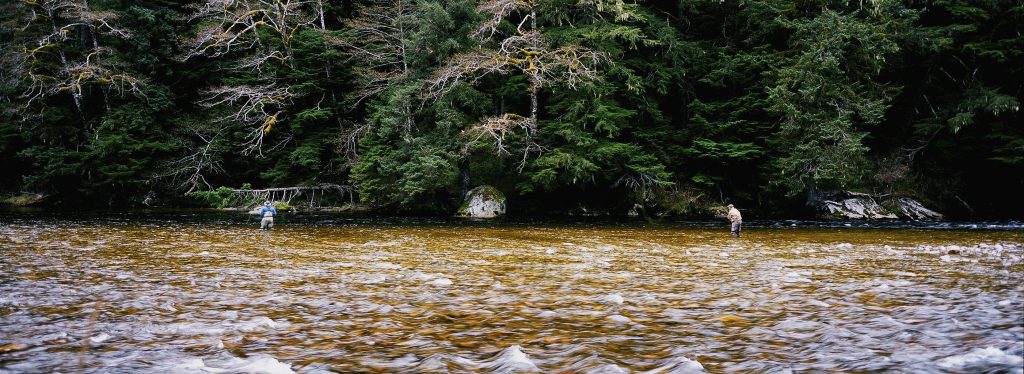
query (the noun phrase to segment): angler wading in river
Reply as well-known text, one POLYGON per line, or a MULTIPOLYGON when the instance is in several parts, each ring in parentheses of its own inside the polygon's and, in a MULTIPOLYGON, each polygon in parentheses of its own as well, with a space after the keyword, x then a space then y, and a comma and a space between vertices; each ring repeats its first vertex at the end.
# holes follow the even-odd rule
POLYGON ((273 218, 277 213, 276 209, 272 205, 270 201, 266 201, 263 207, 258 211, 258 215, 262 218, 260 226, 261 230, 270 230, 273 226, 273 218))
POLYGON ((728 218, 731 223, 731 236, 736 237, 740 237, 742 222, 742 218, 739 210, 735 208, 732 204, 727 205, 728 210, 728 218))

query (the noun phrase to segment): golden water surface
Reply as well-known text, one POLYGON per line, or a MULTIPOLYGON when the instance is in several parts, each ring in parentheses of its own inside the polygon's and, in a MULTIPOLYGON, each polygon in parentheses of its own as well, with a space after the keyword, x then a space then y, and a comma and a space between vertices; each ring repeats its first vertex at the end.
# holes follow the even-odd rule
POLYGON ((548 224, 456 222, 426 223, 347 220, 321 224, 280 222, 272 232, 258 231, 255 223, 117 219, 113 220, 27 218, 0 221, 0 372, 178 372, 182 373, 395 372, 861 372, 898 370, 912 372, 1020 372, 1024 350, 1024 233, 1019 228, 995 229, 897 227, 869 228, 748 225, 742 238, 729 238, 727 224, 548 224))

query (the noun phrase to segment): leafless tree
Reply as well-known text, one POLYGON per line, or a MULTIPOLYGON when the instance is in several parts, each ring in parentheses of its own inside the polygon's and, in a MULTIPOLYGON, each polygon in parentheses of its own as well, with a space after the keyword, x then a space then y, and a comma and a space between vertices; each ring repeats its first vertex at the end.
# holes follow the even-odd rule
MULTIPOLYGON (((200 25, 195 37, 184 40, 186 52, 180 57, 184 61, 202 56, 210 58, 223 57, 235 51, 242 56, 231 69, 256 75, 260 84, 214 87, 204 91, 198 102, 201 106, 224 108, 229 112, 219 119, 225 123, 243 126, 249 131, 248 139, 243 145, 243 153, 263 155, 264 141, 276 124, 282 122, 296 95, 290 86, 263 72, 267 64, 276 63, 291 68, 293 63, 292 42, 296 34, 304 28, 315 29, 324 27, 323 1, 273 0, 205 0, 193 7, 193 12, 187 19, 200 25), (275 36, 276 42, 262 41, 259 34, 268 32, 275 36)), ((290 138, 285 136, 276 145, 280 146, 290 138)))
POLYGON ((189 18, 189 22, 199 22, 202 26, 196 36, 185 41, 187 51, 183 56, 184 60, 199 56, 215 57, 224 55, 235 49, 253 49, 260 46, 262 51, 243 61, 240 66, 258 70, 268 61, 279 61, 290 65, 292 58, 292 41, 297 32, 303 28, 311 28, 316 26, 318 20, 322 21, 322 1, 268 0, 206 0, 195 6, 195 10, 189 18), (271 31, 280 41, 275 47, 262 44, 258 34, 261 30, 271 31))
POLYGON ((369 97, 379 94, 392 85, 395 81, 409 76, 409 54, 408 35, 410 31, 408 22, 413 9, 412 0, 379 0, 368 5, 357 8, 358 17, 349 20, 346 24, 348 35, 344 38, 335 40, 335 44, 340 47, 349 58, 357 63, 355 69, 360 78, 355 100, 356 104, 369 97))
POLYGON ((192 192, 199 188, 213 189, 206 179, 207 175, 223 172, 222 159, 215 151, 218 138, 224 133, 225 127, 207 128, 196 127, 191 129, 191 133, 199 141, 196 145, 183 138, 176 139, 180 146, 190 151, 183 156, 165 165, 164 172, 155 177, 159 179, 169 178, 172 184, 179 187, 187 193, 192 192))
POLYGON ((85 122, 83 104, 88 87, 101 86, 105 105, 109 107, 108 92, 113 91, 122 94, 128 92, 144 97, 141 80, 122 71, 111 55, 111 50, 100 45, 100 36, 107 36, 124 39, 131 37, 131 32, 116 25, 117 15, 112 12, 91 9, 87 0, 27 0, 19 3, 25 16, 24 25, 19 31, 26 33, 30 30, 40 30, 38 34, 19 40, 23 45, 5 48, 4 64, 10 78, 20 81, 26 88, 22 95, 27 109, 49 97, 67 93, 71 96, 76 110, 85 122))
POLYGON ((499 34, 498 27, 504 21, 516 15, 520 16, 514 33, 499 41, 496 48, 490 49, 483 48, 454 56, 443 66, 436 71, 426 85, 425 96, 429 99, 438 99, 462 82, 474 83, 477 79, 490 74, 525 74, 529 81, 530 113, 526 116, 507 114, 485 118, 464 132, 470 143, 485 137, 492 139, 499 154, 509 154, 507 137, 519 133, 524 137, 523 158, 519 165, 521 171, 531 152, 540 152, 545 148, 531 140, 537 129, 539 91, 546 86, 563 85, 575 90, 580 82, 598 79, 598 67, 609 60, 604 54, 575 45, 566 45, 555 47, 544 37, 537 25, 537 11, 535 0, 486 0, 478 6, 477 11, 490 16, 472 34, 482 41, 489 41, 499 34))
MULTIPOLYGON (((356 8, 356 16, 345 21, 345 36, 331 40, 332 44, 340 49, 353 63, 357 86, 352 94, 351 109, 355 109, 366 100, 407 83, 411 75, 410 59, 414 47, 409 43, 411 35, 415 30, 414 0, 374 0, 356 8)), ((358 160, 358 139, 372 127, 369 123, 353 123, 343 128, 337 142, 339 152, 346 156, 350 165, 355 164, 358 160)), ((414 107, 418 98, 410 94, 396 104, 401 110, 400 124, 406 136, 415 125, 414 107)))
POLYGON ((232 108, 228 113, 220 118, 221 122, 242 124, 250 133, 243 153, 247 154, 255 152, 261 155, 265 136, 269 133, 290 104, 293 96, 288 87, 281 87, 271 84, 260 86, 249 86, 245 85, 216 87, 205 91, 199 104, 206 107, 228 107, 232 108))

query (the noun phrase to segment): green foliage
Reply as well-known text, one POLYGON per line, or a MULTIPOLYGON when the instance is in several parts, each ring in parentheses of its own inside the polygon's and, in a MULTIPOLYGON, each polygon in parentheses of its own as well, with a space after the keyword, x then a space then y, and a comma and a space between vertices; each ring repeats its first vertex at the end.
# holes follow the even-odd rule
POLYGON ((360 181, 360 193, 364 201, 375 204, 384 205, 397 204, 407 208, 414 208, 425 199, 434 198, 447 194, 454 195, 452 189, 456 187, 458 172, 456 164, 457 155, 451 151, 430 145, 437 139, 427 138, 415 138, 407 139, 404 147, 394 148, 392 141, 370 135, 362 139, 363 161, 352 168, 353 179, 360 181))
POLYGON ((497 50, 504 39, 532 28, 527 5, 504 16, 490 40, 473 34, 492 15, 477 13, 479 1, 447 0, 325 2, 323 10, 302 2, 303 12, 284 17, 297 26, 284 35, 267 24, 257 25, 244 46, 184 59, 203 28, 218 24, 214 18, 186 23, 200 2, 94 0, 86 6, 111 27, 93 21, 54 35, 54 26, 77 22, 74 11, 46 13, 49 2, 3 2, 0 7, 0 155, 6 167, 0 190, 10 196, 25 191, 49 195, 44 203, 91 206, 133 206, 148 196, 189 196, 213 207, 236 204, 222 186, 249 182, 262 188, 332 183, 355 186, 361 203, 405 211, 453 212, 467 188, 491 184, 508 194, 511 211, 598 205, 623 212, 634 204, 675 214, 713 214, 709 207, 729 201, 783 213, 817 190, 844 189, 915 196, 945 207, 988 215, 1024 210, 1018 190, 1024 187, 1024 130, 1020 126, 1024 9, 1017 1, 722 1, 628 2, 616 0, 545 0, 531 3, 545 52, 569 45, 601 55, 597 79, 564 80, 570 65, 548 71, 532 103, 533 78, 526 69, 498 69, 460 81, 441 97, 427 98, 428 84, 453 57, 497 50), (502 133, 504 154, 491 137, 468 131, 482 119, 514 114, 526 119, 538 107, 536 128, 502 133), (223 87, 281 89, 275 96, 242 96, 219 103, 210 94, 223 87), (241 64, 272 55, 259 66, 241 64), (998 205, 993 196, 1013 196, 998 205), (358 32, 371 23, 376 33, 358 32))
POLYGON ((239 201, 239 195, 232 188, 221 186, 214 190, 210 191, 195 191, 187 193, 186 196, 196 199, 210 207, 221 209, 225 208, 234 207, 239 201))
POLYGON ((827 10, 816 17, 785 22, 793 31, 791 43, 794 54, 775 70, 776 83, 768 88, 770 109, 782 116, 775 144, 781 155, 774 163, 779 175, 775 183, 785 186, 792 195, 807 188, 849 188, 860 181, 866 164, 864 139, 868 134, 867 127, 881 122, 893 94, 893 88, 870 80, 879 72, 886 57, 899 49, 889 36, 890 32, 885 25, 879 25, 873 18, 827 10))
MULTIPOLYGON (((394 69, 390 73, 395 75, 377 95, 365 102, 364 133, 358 143, 359 159, 351 169, 350 179, 358 185, 361 200, 379 206, 394 206, 401 209, 444 211, 455 204, 458 193, 459 132, 471 119, 483 96, 471 90, 461 89, 454 92, 444 102, 424 102, 419 99, 423 83, 435 66, 450 55, 468 47, 469 21, 477 16, 472 10, 473 3, 467 1, 419 2, 406 14, 388 21, 402 24, 401 32, 393 35, 393 39, 405 46, 402 53, 394 62, 394 69)), ((371 44, 363 48, 385 48, 379 45, 371 44)))

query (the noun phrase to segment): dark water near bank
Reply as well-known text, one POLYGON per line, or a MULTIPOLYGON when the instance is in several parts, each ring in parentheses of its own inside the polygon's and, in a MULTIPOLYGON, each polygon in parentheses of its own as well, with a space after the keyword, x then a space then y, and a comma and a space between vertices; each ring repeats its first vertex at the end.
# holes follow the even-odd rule
POLYGON ((158 214, 70 215, 39 213, 9 215, 0 221, 0 372, 176 372, 180 373, 397 372, 818 372, 822 371, 1021 372, 1024 359, 1024 225, 1011 222, 903 224, 827 223, 799 221, 748 222, 743 239, 729 239, 725 223, 618 222, 589 220, 476 222, 429 219, 378 219, 315 215, 283 215, 272 232, 259 232, 255 219, 242 214, 203 214, 164 212, 158 214))

